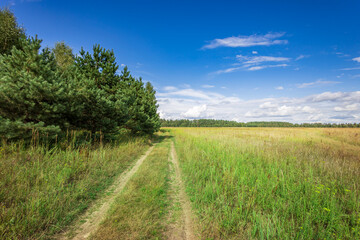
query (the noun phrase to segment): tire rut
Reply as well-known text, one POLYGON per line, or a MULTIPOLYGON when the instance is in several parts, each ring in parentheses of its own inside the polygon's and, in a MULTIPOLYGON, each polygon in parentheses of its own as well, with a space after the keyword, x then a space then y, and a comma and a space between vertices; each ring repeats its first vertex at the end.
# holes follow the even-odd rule
POLYGON ((134 166, 130 168, 120 175, 115 182, 109 189, 110 194, 99 200, 90 208, 88 210, 73 227, 70 227, 70 230, 62 234, 58 239, 72 239, 77 240, 86 239, 93 233, 97 230, 100 224, 105 218, 108 211, 118 195, 123 189, 127 183, 150 153, 151 153, 155 145, 150 147, 144 155, 138 159, 134 166), (70 234, 74 237, 69 237, 70 234), (74 228, 75 230, 74 234, 73 234, 74 228))
POLYGON ((173 193, 172 197, 174 204, 179 203, 181 210, 179 219, 175 222, 170 224, 166 233, 166 237, 171 240, 178 240, 182 239, 189 240, 193 240, 197 238, 194 233, 193 222, 194 217, 192 211, 191 206, 185 191, 185 187, 183 182, 181 178, 181 173, 176 152, 173 141, 171 143, 171 151, 169 161, 171 161, 174 174, 171 182, 171 186, 173 193))

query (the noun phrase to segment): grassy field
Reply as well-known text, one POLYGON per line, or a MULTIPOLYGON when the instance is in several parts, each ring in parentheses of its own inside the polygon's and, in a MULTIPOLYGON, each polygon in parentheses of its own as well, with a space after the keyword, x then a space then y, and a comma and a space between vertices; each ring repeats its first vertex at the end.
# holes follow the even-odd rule
POLYGON ((98 198, 113 181, 114 177, 118 175, 133 163, 149 146, 142 137, 113 144, 94 144, 76 148, 72 142, 65 142, 51 148, 35 144, 27 147, 20 143, 14 144, 3 144, 0 150, 0 239, 46 239, 53 234, 72 222, 77 216, 83 212, 94 199, 98 198))
MULTIPOLYGON (((154 138, 157 143, 150 154, 133 174, 122 191, 116 194, 109 211, 104 215, 105 221, 94 227, 93 239, 166 239, 177 234, 184 237, 186 216, 191 216, 192 237, 203 239, 360 239, 360 129, 260 128, 173 128, 162 131, 154 138), (171 162, 174 154, 170 154, 171 141, 175 142, 181 172, 177 171, 178 179, 183 179, 190 202, 184 204, 185 198, 180 199, 174 171, 171 162), (188 215, 183 212, 184 206, 190 206, 188 215)), ((70 227, 77 227, 74 223, 96 199, 106 199, 104 192, 125 169, 129 169, 150 146, 145 138, 134 138, 111 144, 95 143, 76 147, 73 142, 62 142, 51 148, 35 144, 26 147, 20 143, 9 144, 3 143, 0 152, 0 239, 48 239, 70 227)))
POLYGON ((170 130, 174 134, 176 146, 188 193, 195 211, 200 220, 201 238, 206 239, 360 239, 360 129, 247 128, 174 128, 170 130))

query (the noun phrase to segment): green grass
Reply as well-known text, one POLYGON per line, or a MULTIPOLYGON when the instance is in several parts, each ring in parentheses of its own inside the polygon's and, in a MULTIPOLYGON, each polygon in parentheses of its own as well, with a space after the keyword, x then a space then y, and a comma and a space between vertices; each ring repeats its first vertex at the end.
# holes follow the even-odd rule
POLYGON ((21 143, 3 144, 0 150, 0 239, 44 239, 59 231, 69 224, 80 214, 85 210, 94 199, 98 198, 113 181, 115 177, 131 165, 133 161, 141 155, 148 147, 144 139, 137 138, 116 144, 94 145, 74 148, 72 143, 61 143, 51 149, 41 146, 32 146, 24 147, 21 143))
POLYGON ((168 198, 169 184, 169 167, 168 162, 169 146, 169 140, 165 138, 156 145, 152 152, 143 163, 127 184, 123 191, 115 201, 109 212, 108 216, 100 226, 97 232, 91 237, 94 239, 162 239, 165 228, 165 224, 169 202, 168 198))
POLYGON ((207 239, 360 239, 360 164, 359 129, 282 129, 212 128, 171 129, 175 136, 177 150, 181 167, 186 181, 187 192, 199 218, 202 231, 202 238, 207 239))

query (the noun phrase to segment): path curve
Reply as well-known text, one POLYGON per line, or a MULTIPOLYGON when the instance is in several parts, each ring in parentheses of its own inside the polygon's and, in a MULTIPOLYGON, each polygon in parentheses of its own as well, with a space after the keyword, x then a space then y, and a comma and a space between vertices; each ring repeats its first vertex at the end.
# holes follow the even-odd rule
MULTIPOLYGON (((143 156, 139 158, 139 159, 132 168, 130 168, 120 175, 115 182, 109 189, 113 190, 110 195, 98 200, 84 215, 79 222, 86 221, 80 225, 75 232, 75 236, 71 239, 78 240, 86 239, 97 230, 100 224, 105 218, 108 211, 110 207, 115 200, 118 195, 123 189, 129 180, 134 174, 138 169, 143 162, 151 152, 155 146, 151 146, 143 156), (98 207, 100 203, 101 207, 98 207)), ((60 236, 59 239, 68 239, 69 231, 60 236)))

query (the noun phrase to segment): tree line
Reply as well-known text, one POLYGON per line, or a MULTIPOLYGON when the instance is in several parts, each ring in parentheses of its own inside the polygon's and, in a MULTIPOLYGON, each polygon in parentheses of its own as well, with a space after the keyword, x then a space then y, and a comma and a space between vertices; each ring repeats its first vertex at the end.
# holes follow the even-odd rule
POLYGON ((23 139, 30 138, 35 132, 40 135, 54 138, 71 130, 83 130, 95 134, 100 132, 105 138, 111 138, 115 136, 121 131, 126 131, 135 134, 152 134, 160 128, 160 119, 157 111, 158 107, 153 86, 148 81, 145 85, 142 79, 133 77, 126 66, 119 74, 119 67, 113 50, 107 50, 96 44, 90 53, 82 48, 78 55, 73 54, 72 49, 63 42, 57 42, 54 48, 42 47, 41 42, 37 37, 27 36, 24 29, 19 26, 13 13, 8 8, 0 9, 0 136, 4 139, 23 139))
POLYGON ((301 127, 324 128, 360 128, 360 123, 343 123, 339 124, 331 123, 302 123, 300 124, 296 123, 282 122, 272 121, 268 122, 264 121, 254 122, 246 122, 248 123, 241 122, 222 120, 206 119, 190 120, 186 119, 174 120, 169 120, 161 119, 161 126, 164 127, 301 127))

